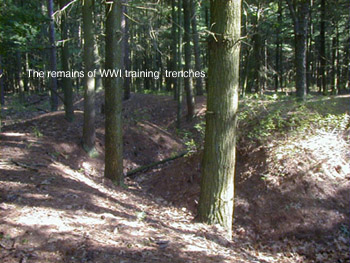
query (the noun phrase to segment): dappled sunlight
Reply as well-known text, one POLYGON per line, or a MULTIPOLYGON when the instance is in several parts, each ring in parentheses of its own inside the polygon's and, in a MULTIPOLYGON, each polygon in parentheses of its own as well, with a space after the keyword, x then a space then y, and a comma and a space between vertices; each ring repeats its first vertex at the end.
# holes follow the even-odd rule
POLYGON ((16 137, 23 137, 29 135, 26 133, 10 132, 4 132, 1 134, 5 136, 16 137))

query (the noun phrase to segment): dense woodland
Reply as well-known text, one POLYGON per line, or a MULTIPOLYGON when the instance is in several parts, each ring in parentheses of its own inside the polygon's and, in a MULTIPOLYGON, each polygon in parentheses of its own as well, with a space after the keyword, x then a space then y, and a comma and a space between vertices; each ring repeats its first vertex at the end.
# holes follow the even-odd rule
POLYGON ((44 1, 0 0, 0 216, 0 262, 348 262, 349 258, 350 120, 350 0, 276 0, 272 1, 238 0, 160 0, 154 1, 132 0, 50 0, 44 1))

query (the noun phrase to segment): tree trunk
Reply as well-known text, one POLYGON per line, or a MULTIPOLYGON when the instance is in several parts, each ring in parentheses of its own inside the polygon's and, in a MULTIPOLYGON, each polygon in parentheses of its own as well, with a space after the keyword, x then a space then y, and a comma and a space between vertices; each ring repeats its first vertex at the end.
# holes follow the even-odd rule
MULTIPOLYGON (((105 84, 105 166, 104 176, 114 181, 118 185, 123 185, 123 152, 122 129, 122 107, 123 83, 121 78, 107 77, 105 84)), ((120 0, 113 0, 112 5, 106 5, 106 53, 105 64, 106 70, 121 69, 123 68, 123 63, 122 48, 120 44, 123 36, 121 25, 122 13, 122 6, 120 0)))
POLYGON ((83 146, 86 152, 90 155, 94 155, 95 153, 95 91, 95 78, 87 73, 94 71, 94 45, 93 22, 92 14, 93 12, 93 0, 84 0, 83 7, 83 21, 84 43, 84 54, 83 58, 85 66, 84 69, 84 113, 83 136, 83 146))
MULTIPOLYGON (((284 87, 283 80, 283 38, 281 42, 280 41, 279 58, 279 65, 278 72, 279 82, 279 86, 283 92, 284 87)), ((283 13, 283 9, 282 0, 279 0, 278 17, 278 24, 281 25, 282 25, 283 13)))
POLYGON ((321 85, 321 89, 324 96, 327 92, 327 85, 326 80, 327 82, 326 73, 326 61, 325 34, 325 23, 326 5, 325 0, 321 0, 321 13, 320 32, 320 53, 319 51, 320 57, 320 69, 321 85))
POLYGON ((206 126, 204 152, 202 167, 201 191, 198 211, 198 216, 199 220, 210 224, 220 224, 226 229, 230 238, 232 233, 234 198, 235 152, 236 128, 238 101, 239 79, 240 30, 241 16, 241 1, 233 0, 225 1, 211 1, 211 11, 212 31, 216 36, 210 38, 209 51, 208 94, 206 121, 206 126))
MULTIPOLYGON (((191 8, 191 20, 193 39, 194 52, 195 60, 195 70, 197 71, 201 71, 202 67, 201 55, 199 41, 199 36, 197 28, 196 8, 196 4, 194 0, 190 0, 191 8)), ((200 78, 196 78, 196 95, 203 95, 203 78, 198 77, 200 78)))
POLYGON ((303 100, 306 98, 307 86, 306 72, 307 50, 307 34, 308 28, 309 6, 309 0, 305 0, 299 1, 297 5, 294 5, 291 0, 287 0, 288 6, 289 6, 294 25, 295 43, 295 56, 296 78, 296 94, 299 99, 303 100))
MULTIPOLYGON (((188 0, 186 0, 181 3, 183 3, 184 19, 184 27, 185 33, 184 31, 185 51, 185 66, 184 71, 190 72, 191 66, 191 29, 191 15, 190 4, 188 0)), ((192 78, 188 77, 189 78, 184 78, 184 84, 186 93, 187 111, 187 120, 190 121, 193 119, 194 113, 194 104, 193 89, 192 78)))
MULTIPOLYGON (((182 68, 182 36, 181 32, 182 24, 181 14, 182 6, 182 0, 179 0, 177 8, 178 8, 178 14, 177 12, 178 17, 177 21, 179 26, 177 32, 178 48, 178 52, 177 60, 178 58, 177 65, 177 69, 179 72, 182 68)), ((181 129, 182 110, 183 90, 182 82, 183 78, 177 78, 177 85, 178 89, 177 94, 177 129, 181 129)))
MULTIPOLYGON (((191 23, 190 10, 190 4, 188 0, 184 0, 183 2, 184 22, 184 38, 185 46, 184 44, 185 54, 185 64, 184 71, 190 72, 189 71, 191 68, 191 35, 190 27, 191 23)), ((186 93, 187 111, 187 120, 190 121, 192 120, 194 115, 195 103, 193 93, 193 89, 192 78, 188 77, 184 77, 184 85, 186 93)))
MULTIPOLYGON (((177 27, 178 25, 176 12, 175 7, 176 7, 175 0, 173 0, 171 1, 172 5, 172 31, 171 31, 173 38, 172 36, 171 53, 171 69, 175 71, 177 70, 177 63, 178 59, 177 57, 178 55, 177 50, 177 46, 178 38, 176 37, 177 35, 177 27)), ((177 78, 173 78, 172 77, 171 82, 173 85, 174 97, 175 101, 177 99, 178 83, 177 78)))
MULTIPOLYGON (((53 0, 47 0, 48 6, 48 16, 50 20, 49 28, 49 32, 50 50, 50 70, 53 71, 57 71, 57 62, 56 51, 55 36, 55 32, 53 16, 53 0)), ((51 111, 57 111, 58 106, 57 87, 57 78, 55 77, 51 77, 50 82, 51 97, 50 101, 51 105, 51 111)))
MULTIPOLYGON (((0 104, 3 105, 5 104, 5 100, 4 93, 5 93, 4 86, 4 79, 2 63, 2 58, 0 54, 0 104)), ((1 123, 0 124, 1 127, 1 123)), ((1 122, 1 119, 0 121, 1 122)))
MULTIPOLYGON (((64 96, 65 118, 67 121, 72 122, 74 119, 73 95, 73 90, 71 78, 63 78, 62 80, 64 96)), ((62 68, 65 72, 70 70, 69 59, 70 55, 69 48, 68 36, 67 23, 66 18, 67 20, 67 16, 65 13, 61 15, 61 33, 63 42, 63 46, 61 49, 61 60, 62 68)), ((60 0, 60 7, 61 9, 69 3, 69 0, 60 0)))
POLYGON ((24 85, 23 81, 22 76, 22 64, 21 53, 20 51, 16 51, 16 60, 17 64, 16 75, 16 79, 18 88, 19 96, 19 101, 22 105, 25 101, 24 85))
MULTIPOLYGON (((127 16, 123 15, 125 23, 125 27, 123 28, 124 40, 124 69, 130 71, 131 69, 130 49, 130 45, 129 40, 130 40, 129 25, 129 19, 127 16)), ((130 98, 131 90, 131 78, 125 78, 124 81, 124 100, 128 100, 130 98)), ((124 13, 127 14, 127 6, 123 6, 124 13)), ((125 0, 126 4, 129 1, 125 0)))
POLYGON ((281 65, 280 64, 280 50, 281 42, 280 37, 281 29, 282 25, 280 23, 280 19, 281 13, 280 9, 282 8, 281 5, 281 0, 279 0, 278 3, 278 22, 276 32, 276 42, 275 61, 275 67, 276 65, 275 72, 275 92, 279 92, 278 91, 280 87, 280 76, 279 74, 281 65))

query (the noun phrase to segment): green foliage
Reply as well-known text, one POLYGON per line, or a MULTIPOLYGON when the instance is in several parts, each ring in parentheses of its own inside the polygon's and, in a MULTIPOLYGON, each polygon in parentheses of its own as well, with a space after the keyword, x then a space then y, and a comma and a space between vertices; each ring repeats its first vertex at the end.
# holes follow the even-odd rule
POLYGON ((325 99, 322 97, 315 97, 313 100, 306 103, 296 101, 294 97, 276 97, 276 95, 270 96, 261 96, 253 95, 244 100, 244 101, 238 117, 239 123, 239 138, 245 137, 256 142, 265 143, 279 136, 291 136, 302 133, 305 135, 316 131, 320 131, 333 132, 331 131, 344 132, 348 127, 350 118, 348 113, 340 113, 337 101, 331 102, 327 102, 327 107, 325 111, 325 104, 321 102, 325 99))
POLYGON ((15 4, 10 0, 0 0, 1 9, 0 10, 0 54, 4 54, 12 49, 28 51, 30 45, 38 48, 43 44, 38 41, 38 35, 40 32, 42 23, 46 22, 47 18, 37 9, 41 6, 35 1, 25 1, 21 7, 15 4))
POLYGON ((39 138, 43 136, 43 135, 38 128, 39 127, 34 126, 32 129, 32 133, 33 132, 35 137, 39 138))
POLYGON ((202 119, 194 125, 194 127, 201 136, 203 138, 204 138, 205 132, 205 121, 206 120, 202 119))

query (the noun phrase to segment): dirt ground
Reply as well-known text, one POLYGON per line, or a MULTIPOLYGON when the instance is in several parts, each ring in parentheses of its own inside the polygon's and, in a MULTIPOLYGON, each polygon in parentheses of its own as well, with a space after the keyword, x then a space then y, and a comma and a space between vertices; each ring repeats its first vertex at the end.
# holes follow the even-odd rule
MULTIPOLYGON (((305 155, 298 155, 283 164, 284 176, 273 175, 266 180, 264 175, 271 170, 271 157, 273 153, 263 146, 250 150, 238 149, 236 173, 234 234, 232 240, 224 239, 221 228, 198 223, 195 219, 199 193, 201 151, 142 172, 126 179, 126 187, 122 188, 103 178, 104 119, 99 110, 104 95, 100 94, 97 98, 97 158, 89 158, 80 147, 83 117, 81 100, 76 103, 76 118, 74 123, 68 123, 64 118, 64 112, 23 111, 19 113, 5 107, 5 123, 0 136, 0 263, 19 262, 214 262, 349 262, 349 220, 350 188, 349 143, 332 144, 340 139, 327 133, 316 137, 318 148, 314 150, 311 137, 295 145, 308 153, 310 160, 305 160, 305 155)), ((132 98, 124 103, 124 172, 173 156, 186 150, 183 134, 175 131, 176 104, 170 97, 164 96, 133 94, 132 98)), ((199 97, 195 108, 199 117, 205 113, 205 97, 199 97)), ((195 136, 194 123, 183 123, 183 128, 195 136)), ((30 100, 38 100, 35 94, 30 100)))

